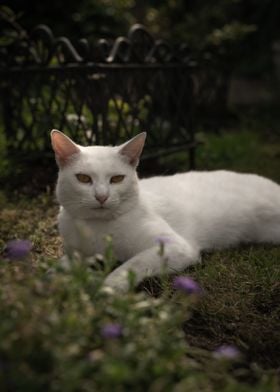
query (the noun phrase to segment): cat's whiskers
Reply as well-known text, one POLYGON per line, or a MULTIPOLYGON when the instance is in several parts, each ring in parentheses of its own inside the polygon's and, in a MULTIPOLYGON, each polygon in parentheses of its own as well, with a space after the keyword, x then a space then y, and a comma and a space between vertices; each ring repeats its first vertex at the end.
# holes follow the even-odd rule
POLYGON ((63 205, 66 210, 79 210, 84 209, 82 210, 99 211, 103 211, 114 210, 119 205, 120 201, 118 198, 110 198, 107 202, 102 205, 91 198, 91 199, 74 199, 64 201, 63 205))

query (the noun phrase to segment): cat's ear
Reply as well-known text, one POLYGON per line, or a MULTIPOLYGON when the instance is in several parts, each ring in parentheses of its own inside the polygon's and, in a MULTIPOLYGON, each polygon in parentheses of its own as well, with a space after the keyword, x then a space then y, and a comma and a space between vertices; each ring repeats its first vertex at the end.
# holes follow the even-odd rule
POLYGON ((130 140, 124 144, 120 146, 119 153, 126 158, 131 165, 135 167, 138 165, 139 161, 145 142, 146 136, 146 132, 142 132, 134 137, 130 140))
POLYGON ((57 130, 52 130, 51 133, 51 141, 52 145, 58 165, 62 167, 66 165, 69 160, 74 156, 72 155, 79 153, 80 151, 79 147, 67 136, 61 132, 57 130))

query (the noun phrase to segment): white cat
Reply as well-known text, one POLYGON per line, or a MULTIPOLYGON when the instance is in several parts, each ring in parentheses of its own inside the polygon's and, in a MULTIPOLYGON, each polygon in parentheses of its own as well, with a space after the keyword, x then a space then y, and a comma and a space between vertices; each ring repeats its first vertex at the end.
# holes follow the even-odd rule
POLYGON ((62 207, 58 217, 60 234, 63 238, 66 255, 70 255, 77 250, 83 258, 87 258, 103 252, 106 246, 106 236, 111 235, 114 255, 124 263, 107 276, 105 284, 123 292, 128 289, 128 271, 134 271, 137 283, 149 276, 158 274, 162 271, 164 262, 168 271, 179 271, 199 261, 202 250, 234 246, 242 242, 267 243, 280 244, 280 186, 268 179, 253 174, 239 174, 227 171, 199 172, 192 172, 167 176, 162 176, 139 180, 136 171, 145 140, 146 134, 142 132, 123 145, 115 147, 105 146, 84 147, 76 144, 60 131, 53 130, 51 134, 52 143, 59 169, 58 181, 56 190, 57 198, 62 207), (164 257, 160 254, 158 241, 164 241, 164 257))

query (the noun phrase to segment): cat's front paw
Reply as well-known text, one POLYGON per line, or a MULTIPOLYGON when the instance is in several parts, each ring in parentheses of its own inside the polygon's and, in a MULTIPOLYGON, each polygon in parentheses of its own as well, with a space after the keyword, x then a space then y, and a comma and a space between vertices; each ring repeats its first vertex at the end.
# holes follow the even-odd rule
POLYGON ((105 291, 109 290, 114 292, 117 293, 124 293, 129 291, 129 282, 128 271, 122 271, 117 273, 115 272, 110 273, 104 282, 103 288, 105 291))

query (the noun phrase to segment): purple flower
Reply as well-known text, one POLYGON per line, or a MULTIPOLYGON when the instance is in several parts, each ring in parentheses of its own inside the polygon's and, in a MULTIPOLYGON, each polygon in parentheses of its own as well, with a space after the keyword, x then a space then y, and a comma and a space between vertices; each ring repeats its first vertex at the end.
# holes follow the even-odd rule
POLYGON ((117 323, 109 323, 111 324, 106 324, 106 325, 102 327, 101 332, 102 337, 106 339, 115 339, 121 337, 123 333, 123 330, 121 325, 117 323))
POLYGON ((155 238, 155 242, 159 245, 159 252, 160 257, 163 257, 164 255, 165 246, 170 243, 172 242, 172 240, 171 238, 167 236, 162 235, 155 238))
POLYGON ((225 345, 222 345, 215 350, 213 354, 215 358, 222 359, 237 359, 239 356, 240 358, 240 352, 237 347, 236 347, 232 345, 228 345, 224 344, 225 345))
POLYGON ((32 243, 28 240, 10 240, 6 245, 5 250, 4 248, 4 253, 7 258, 11 260, 17 260, 25 258, 31 250, 32 248, 32 243))
POLYGON ((159 236, 158 235, 155 239, 155 242, 161 246, 163 246, 172 242, 172 239, 170 237, 163 235, 159 236))
POLYGON ((185 276, 178 276, 174 278, 173 283, 173 288, 176 290, 181 291, 187 294, 201 294, 202 292, 202 290, 198 283, 193 280, 192 278, 185 276))

